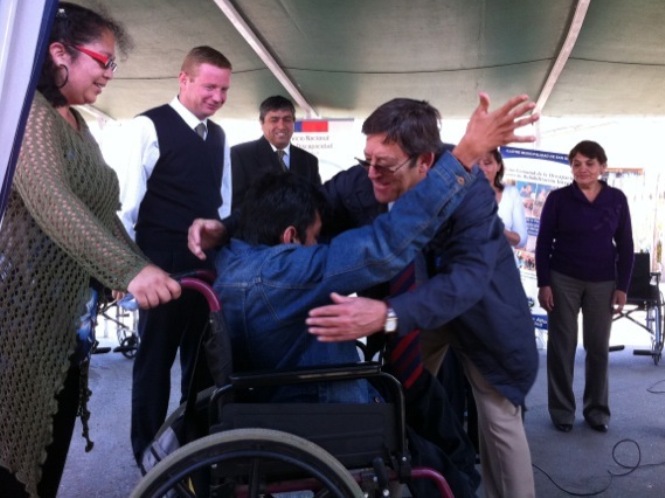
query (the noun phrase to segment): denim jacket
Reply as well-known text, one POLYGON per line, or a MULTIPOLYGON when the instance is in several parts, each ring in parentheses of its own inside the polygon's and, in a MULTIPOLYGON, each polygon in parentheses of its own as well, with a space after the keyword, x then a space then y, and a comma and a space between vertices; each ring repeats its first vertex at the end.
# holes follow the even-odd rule
MULTIPOLYGON (((307 332, 305 322, 309 309, 330 303, 330 292, 349 294, 390 279, 415 258, 455 209, 478 175, 467 173, 451 154, 444 154, 424 180, 397 201, 390 212, 380 216, 370 225, 342 233, 326 244, 307 246, 284 244, 273 246, 252 246, 235 238, 219 252, 216 262, 218 276, 213 288, 222 301, 223 312, 232 340, 234 366, 236 370, 285 368, 354 362, 359 361, 355 343, 322 343, 307 332)), ((297 386, 271 393, 272 400, 338 402, 367 402, 370 396, 365 382, 349 382, 344 385, 297 386)))

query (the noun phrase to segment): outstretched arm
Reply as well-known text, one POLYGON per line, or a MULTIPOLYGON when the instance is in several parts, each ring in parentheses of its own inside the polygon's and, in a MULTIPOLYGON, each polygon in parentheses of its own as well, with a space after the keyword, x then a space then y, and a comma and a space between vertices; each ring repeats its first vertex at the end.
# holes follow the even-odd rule
MULTIPOLYGON (((487 151, 514 141, 525 142, 536 140, 533 136, 517 136, 514 131, 538 120, 538 114, 520 117, 534 109, 534 105, 525 95, 512 98, 497 111, 489 112, 489 97, 485 94, 480 94, 480 103, 472 115, 465 135, 453 152, 460 162, 469 168, 479 160, 487 151)), ((312 309, 307 320, 310 333, 318 336, 319 340, 327 342, 349 340, 368 335, 382 328, 386 314, 386 305, 380 301, 369 300, 364 298, 345 298, 332 294, 333 304, 312 309)), ((478 261, 486 264, 475 265, 480 269, 486 268, 496 251, 494 242, 490 241, 481 247, 476 247, 475 254, 478 261)), ((469 295, 465 302, 472 302, 474 297, 469 295)), ((470 241, 470 245, 477 246, 476 241, 470 241)), ((476 293, 481 291, 475 288, 476 293)))

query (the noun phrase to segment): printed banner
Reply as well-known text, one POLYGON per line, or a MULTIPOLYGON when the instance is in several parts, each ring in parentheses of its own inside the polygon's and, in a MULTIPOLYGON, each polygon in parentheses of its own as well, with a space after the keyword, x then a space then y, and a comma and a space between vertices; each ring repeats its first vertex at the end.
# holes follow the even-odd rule
POLYGON ((293 144, 306 150, 317 156, 319 160, 319 168, 322 181, 326 181, 340 171, 348 168, 355 164, 354 154, 358 154, 358 140, 363 137, 355 129, 353 119, 306 120, 297 120, 292 140, 293 144))
POLYGON ((535 268, 535 248, 542 208, 548 195, 552 190, 569 184, 572 180, 567 155, 558 153, 523 149, 502 146, 501 151, 505 167, 504 182, 515 185, 519 192, 524 208, 527 226, 527 241, 524 247, 515 251, 524 288, 532 308, 536 329, 547 329, 547 314, 538 304, 538 289, 535 268))

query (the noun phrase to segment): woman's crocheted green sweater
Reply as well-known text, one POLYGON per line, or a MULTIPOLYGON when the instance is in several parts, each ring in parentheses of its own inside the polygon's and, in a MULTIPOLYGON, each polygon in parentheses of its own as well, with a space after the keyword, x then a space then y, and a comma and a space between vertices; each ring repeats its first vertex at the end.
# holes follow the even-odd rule
POLYGON ((116 215, 119 204, 119 184, 114 171, 104 163, 99 148, 80 115, 75 112, 81 131, 74 130, 39 92, 33 101, 6 212, 0 226, 0 465, 14 473, 31 495, 35 496, 47 447, 52 438, 52 416, 57 409, 56 394, 61 390, 75 345, 75 335, 91 276, 112 289, 125 289, 130 281, 147 263, 134 243, 129 239, 116 215))

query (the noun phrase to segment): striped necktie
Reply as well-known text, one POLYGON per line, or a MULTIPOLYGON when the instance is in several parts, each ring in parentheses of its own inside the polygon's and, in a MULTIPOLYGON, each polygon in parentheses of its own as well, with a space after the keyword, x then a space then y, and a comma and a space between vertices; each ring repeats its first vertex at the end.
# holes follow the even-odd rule
MULTIPOLYGON (((392 334, 387 336, 387 348, 388 368, 403 385, 405 389, 409 389, 418 379, 423 371, 422 353, 420 347, 420 329, 414 329, 402 337, 392 334)), ((415 260, 390 281, 390 295, 395 297, 416 287, 416 264, 415 260)))
POLYGON ((284 150, 277 150, 278 161, 283 171, 288 171, 288 168, 284 160, 284 157, 286 154, 284 150))

